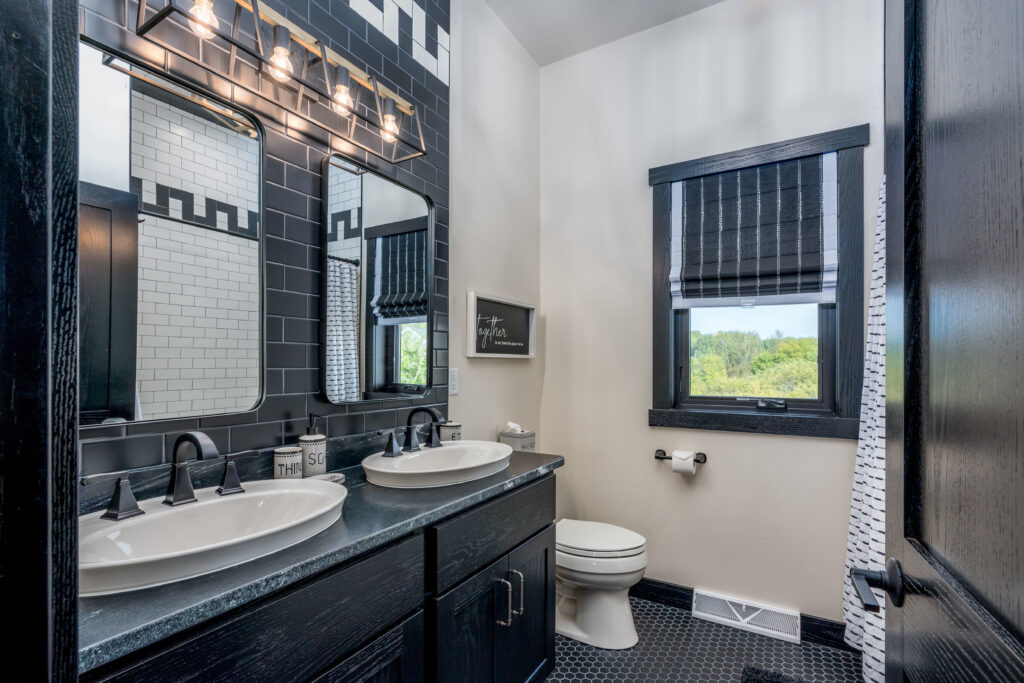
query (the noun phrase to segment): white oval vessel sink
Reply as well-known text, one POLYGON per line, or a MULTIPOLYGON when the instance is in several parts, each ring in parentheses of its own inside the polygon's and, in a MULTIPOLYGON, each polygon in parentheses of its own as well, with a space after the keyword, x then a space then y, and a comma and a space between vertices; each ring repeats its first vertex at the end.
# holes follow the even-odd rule
POLYGON ((339 484, 318 480, 296 480, 246 481, 244 493, 220 496, 213 487, 195 491, 198 502, 171 507, 162 503, 163 497, 143 501, 138 504, 145 514, 120 521, 101 520, 102 511, 82 516, 79 523, 79 594, 83 597, 116 593, 161 585, 213 572, 271 554, 307 539, 330 526, 339 518, 347 490, 339 484))
POLYGON ((508 466, 512 448, 507 444, 485 441, 460 440, 444 442, 442 447, 434 448, 422 447, 420 451, 393 457, 385 457, 381 452, 365 458, 361 463, 368 482, 381 486, 393 488, 428 488, 452 485, 485 477, 503 470, 508 466))

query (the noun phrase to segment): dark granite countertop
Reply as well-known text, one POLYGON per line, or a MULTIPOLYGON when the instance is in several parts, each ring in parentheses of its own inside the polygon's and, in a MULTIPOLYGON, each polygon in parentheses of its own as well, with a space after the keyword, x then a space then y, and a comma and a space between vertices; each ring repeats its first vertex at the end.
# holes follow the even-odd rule
POLYGON ((407 490, 389 489, 367 484, 361 466, 339 470, 345 473, 348 492, 341 518, 332 526, 308 540, 274 554, 238 566, 169 585, 114 595, 79 599, 79 671, 84 672, 125 655, 384 545, 475 505, 541 477, 564 464, 561 456, 516 452, 506 470, 482 479, 448 487, 407 490))

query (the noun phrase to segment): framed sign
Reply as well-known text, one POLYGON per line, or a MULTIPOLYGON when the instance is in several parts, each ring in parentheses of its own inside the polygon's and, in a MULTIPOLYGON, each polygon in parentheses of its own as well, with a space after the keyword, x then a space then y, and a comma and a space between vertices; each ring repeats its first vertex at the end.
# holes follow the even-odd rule
POLYGON ((469 291, 467 301, 467 357, 517 358, 535 358, 535 308, 527 304, 469 291))

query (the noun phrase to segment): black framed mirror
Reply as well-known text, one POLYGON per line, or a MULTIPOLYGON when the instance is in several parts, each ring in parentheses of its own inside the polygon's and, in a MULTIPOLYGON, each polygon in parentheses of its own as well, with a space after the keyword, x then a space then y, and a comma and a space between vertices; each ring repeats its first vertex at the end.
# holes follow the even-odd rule
POLYGON ((79 309, 80 426, 161 420, 239 413, 253 409, 262 399, 263 369, 262 133, 254 119, 202 93, 82 41, 79 52, 79 309))
POLYGON ((433 256, 432 206, 428 198, 391 180, 356 165, 334 154, 324 159, 322 173, 323 192, 322 215, 323 256, 321 286, 321 384, 325 398, 335 404, 369 400, 418 398, 430 390, 432 349, 431 308, 433 256))

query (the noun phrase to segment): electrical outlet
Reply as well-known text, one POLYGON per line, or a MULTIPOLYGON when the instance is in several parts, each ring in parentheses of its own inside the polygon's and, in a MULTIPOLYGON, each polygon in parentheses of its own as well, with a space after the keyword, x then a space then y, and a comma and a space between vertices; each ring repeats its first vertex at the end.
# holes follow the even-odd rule
POLYGON ((459 370, 455 367, 450 367, 448 371, 448 395, 450 396, 458 394, 459 388, 459 370))

